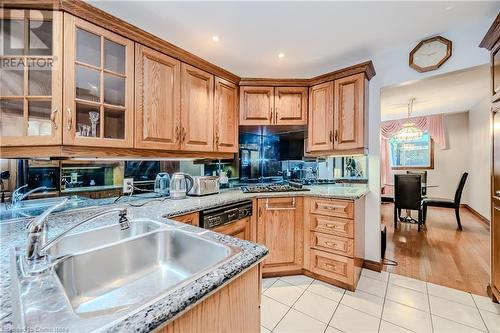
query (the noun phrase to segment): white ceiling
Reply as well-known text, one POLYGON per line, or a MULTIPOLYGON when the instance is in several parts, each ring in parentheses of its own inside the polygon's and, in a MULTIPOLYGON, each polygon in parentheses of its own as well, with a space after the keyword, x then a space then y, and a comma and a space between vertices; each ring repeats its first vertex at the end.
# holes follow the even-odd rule
POLYGON ((489 96, 490 86, 490 69, 489 65, 483 65, 468 69, 440 75, 391 87, 381 89, 381 117, 383 121, 404 118, 407 116, 407 105, 410 98, 415 98, 413 109, 412 116, 420 116, 444 113, 452 113, 468 111, 475 105, 483 99, 489 96))
POLYGON ((445 32, 456 26, 495 16, 499 8, 499 1, 479 2, 435 2, 390 2, 368 1, 334 2, 284 2, 249 1, 245 2, 211 1, 196 2, 150 1, 101 1, 89 0, 92 4, 238 75, 244 77, 310 77, 328 72, 355 61, 368 60, 373 55, 385 49, 445 32), (219 36, 220 40, 217 44, 211 40, 213 35, 219 36), (282 51, 286 56, 280 60, 277 55, 282 51))

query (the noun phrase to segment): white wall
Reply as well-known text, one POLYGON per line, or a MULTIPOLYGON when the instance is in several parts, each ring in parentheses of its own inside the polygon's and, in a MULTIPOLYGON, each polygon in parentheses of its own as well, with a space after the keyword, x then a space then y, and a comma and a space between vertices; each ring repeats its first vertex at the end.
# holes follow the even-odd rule
MULTIPOLYGON (((438 185, 438 187, 428 188, 428 195, 432 197, 453 199, 461 176, 465 172, 469 172, 469 112, 462 112, 445 115, 444 120, 445 129, 447 141, 447 149, 441 149, 437 146, 434 147, 434 169, 428 171, 428 185, 438 185)), ((471 183, 468 178, 462 198, 462 203, 466 203, 468 198, 468 190, 471 183)))
POLYGON ((491 173, 491 153, 492 149, 491 134, 491 105, 489 95, 470 109, 469 116, 469 138, 470 156, 468 161, 469 165, 469 175, 467 183, 467 201, 468 205, 489 220, 491 220, 490 199, 491 173))
MULTIPOLYGON (((419 41, 410 41, 405 45, 385 51, 372 57, 377 75, 370 81, 369 96, 369 186, 371 192, 366 196, 365 215, 365 259, 376 261, 380 260, 380 123, 381 119, 380 108, 380 92, 381 88, 405 82, 485 64, 489 63, 489 54, 487 50, 479 48, 478 45, 494 20, 494 15, 491 18, 463 26, 448 32, 435 32, 453 41, 453 55, 442 67, 435 71, 424 73, 419 73, 408 67, 408 54, 419 41)), ((352 59, 351 64, 363 61, 370 59, 352 59)), ((340 68, 346 64, 338 64, 340 68)), ((429 36, 421 36, 425 38, 429 36)))

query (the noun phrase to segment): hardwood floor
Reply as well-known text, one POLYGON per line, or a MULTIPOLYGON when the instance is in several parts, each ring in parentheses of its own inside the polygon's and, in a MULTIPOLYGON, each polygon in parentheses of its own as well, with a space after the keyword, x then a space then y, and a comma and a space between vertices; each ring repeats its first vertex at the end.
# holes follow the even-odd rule
POLYGON ((430 207, 428 211, 426 227, 419 233, 416 225, 398 223, 398 229, 394 232, 393 215, 393 204, 383 204, 381 208, 382 221, 387 227, 387 246, 385 258, 394 260, 398 262, 398 266, 384 266, 384 270, 394 273, 446 286, 481 295, 486 295, 486 287, 489 281, 489 227, 467 209, 461 207, 461 220, 463 228, 462 232, 458 231, 453 209, 449 209, 430 207))

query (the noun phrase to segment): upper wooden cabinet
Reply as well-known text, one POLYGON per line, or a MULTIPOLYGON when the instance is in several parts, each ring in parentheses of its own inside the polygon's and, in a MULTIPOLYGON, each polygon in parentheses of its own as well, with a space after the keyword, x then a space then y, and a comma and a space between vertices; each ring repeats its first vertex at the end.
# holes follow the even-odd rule
POLYGON ((273 123, 277 125, 307 125, 307 111, 308 87, 275 87, 275 119, 273 123))
POLYGON ((240 87, 240 125, 269 125, 272 123, 274 112, 274 87, 240 87))
POLYGON ((214 76, 195 67, 182 63, 181 68, 181 149, 193 151, 213 151, 214 147, 214 107, 213 103, 214 89, 214 76))
POLYGON ((364 73, 360 73, 342 78, 310 87, 309 100, 308 148, 310 152, 358 151, 367 148, 367 114, 365 105, 367 98, 367 81, 364 73))
POLYGON ((88 22, 65 13, 64 20, 64 88, 63 144, 72 145, 107 147, 133 147, 134 91, 134 42, 88 22))
POLYGON ((181 130, 180 116, 181 112, 180 95, 180 73, 181 63, 177 60, 137 43, 136 48, 136 69, 135 122, 135 147, 156 149, 175 150, 180 148, 181 130))
POLYGON ((55 145, 62 143, 62 42, 63 20, 62 13, 58 12, 31 10, 16 10, 2 9, 0 13, 2 21, 2 65, 0 69, 0 146, 24 146, 55 145))
POLYGON ((238 152, 238 89, 236 85, 220 78, 216 77, 215 80, 215 143, 214 147, 216 151, 225 152, 238 152))
POLYGON ((308 134, 308 152, 323 151, 333 150, 333 90, 334 86, 333 82, 319 84, 311 87, 309 93, 309 111, 308 134))
POLYGON ((240 125, 307 125, 307 99, 308 89, 305 87, 265 87, 245 86, 240 88, 240 125))
POLYGON ((365 147, 365 122, 367 122, 366 116, 364 111, 365 101, 365 78, 363 73, 361 73, 334 81, 334 118, 333 122, 334 128, 334 150, 347 150, 361 148, 365 147))

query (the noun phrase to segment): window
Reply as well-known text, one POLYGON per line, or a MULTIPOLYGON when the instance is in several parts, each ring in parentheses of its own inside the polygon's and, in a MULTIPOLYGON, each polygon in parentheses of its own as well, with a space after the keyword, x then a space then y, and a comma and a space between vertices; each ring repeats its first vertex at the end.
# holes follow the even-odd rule
POLYGON ((410 141, 401 141, 394 137, 389 138, 389 149, 392 169, 433 169, 433 145, 432 140, 427 132, 424 132, 424 135, 418 139, 410 141))

